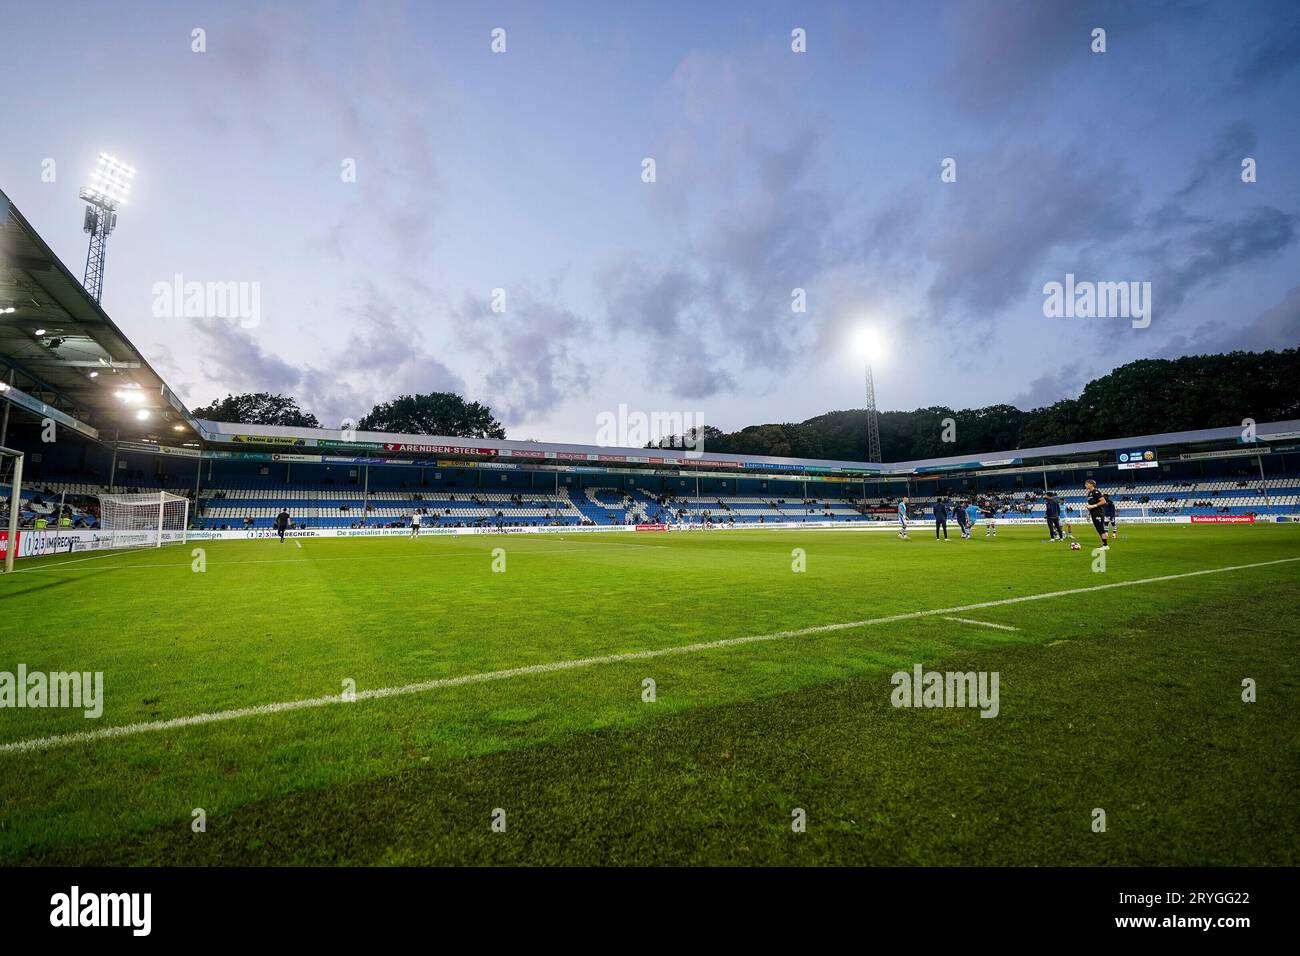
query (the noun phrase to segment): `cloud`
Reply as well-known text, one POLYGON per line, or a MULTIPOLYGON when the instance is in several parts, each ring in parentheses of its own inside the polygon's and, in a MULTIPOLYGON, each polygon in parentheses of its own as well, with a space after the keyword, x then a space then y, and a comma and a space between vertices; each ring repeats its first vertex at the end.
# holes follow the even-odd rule
POLYGON ((1234 68, 1232 74, 1232 92, 1240 94, 1252 93, 1286 76, 1300 66, 1300 11, 1293 2, 1287 1, 1271 9, 1267 18, 1268 33, 1259 39, 1250 51, 1234 68))
POLYGON ((1176 311, 1195 289, 1223 282, 1238 267, 1255 265, 1295 243, 1299 216, 1273 208, 1260 206, 1248 210, 1235 219, 1199 224, 1184 235, 1160 237, 1152 246, 1153 269, 1152 280, 1154 307, 1166 315, 1176 311))
POLYGON ((816 318, 791 311, 792 290, 812 288, 823 271, 851 259, 860 240, 841 224, 844 197, 822 186, 825 142, 816 120, 799 100, 798 83, 786 84, 773 64, 788 62, 789 53, 770 44, 738 55, 695 51, 684 57, 674 72, 665 109, 675 118, 652 153, 659 157, 659 179, 647 194, 652 209, 668 219, 677 241, 660 257, 629 248, 612 254, 594 278, 595 289, 603 307, 603 318, 620 343, 631 342, 653 386, 679 398, 705 399, 734 390, 741 371, 784 371, 797 363, 815 337, 816 318), (790 115, 801 117, 792 127, 790 115))
POLYGON ((349 39, 347 71, 320 53, 329 47, 330 23, 310 12, 281 6, 235 16, 210 35, 210 49, 203 57, 217 81, 201 88, 193 102, 194 120, 219 132, 224 140, 249 133, 267 154, 292 153, 287 162, 302 164, 304 152, 323 183, 342 190, 331 199, 324 193, 316 208, 319 235, 307 245, 310 252, 326 252, 341 260, 374 253, 373 239, 352 239, 368 226, 408 256, 432 252, 442 185, 434 145, 439 91, 415 87, 402 77, 391 56, 391 36, 409 30, 400 8, 386 8, 364 20, 370 26, 349 39), (356 161, 356 182, 342 181, 342 160, 356 161), (364 87, 345 80, 351 70, 365 73, 364 87), (286 124, 297 132, 286 142, 286 124), (234 35, 239 42, 223 42, 234 35))
POLYGON ((1082 160, 1083 150, 1056 152, 1039 147, 999 157, 978 154, 958 164, 958 182, 946 187, 951 190, 949 204, 936 223, 926 252, 936 267, 928 298, 936 317, 948 321, 965 317, 986 322, 1040 284, 1045 262, 1057 252, 1075 256, 1086 244, 1123 240, 1132 229, 1133 210, 1139 203, 1140 191, 1134 181, 1114 165, 1092 165, 1082 160))
POLYGON ((1074 365, 1063 365, 1048 370, 1030 383, 1027 389, 1011 399, 1011 404, 1023 410, 1028 411, 1049 406, 1060 400, 1077 398, 1086 382, 1093 377, 1092 372, 1087 372, 1074 365))
POLYGON ((708 287, 706 276, 679 263, 655 269, 631 258, 607 267, 597 278, 596 285, 605 306, 605 320, 609 328, 632 339, 638 365, 647 371, 651 382, 676 397, 698 399, 711 397, 734 387, 735 380, 709 345, 716 318, 712 310, 720 296, 708 287))
POLYGON ((486 362, 483 399, 506 425, 543 417, 563 402, 586 393, 591 384, 591 369, 586 357, 593 337, 589 324, 577 314, 534 294, 527 286, 507 289, 505 312, 494 312, 489 299, 467 296, 452 312, 451 320, 461 341, 472 347, 486 362))
POLYGON ((1238 120, 1229 125, 1219 136, 1213 148, 1197 162, 1187 183, 1172 196, 1167 205, 1177 205, 1185 202, 1209 183, 1225 181, 1239 183, 1240 163, 1243 158, 1254 154, 1257 144, 1257 134, 1250 123, 1238 120))
MULTIPOLYGON (((348 331, 323 364, 314 365, 283 357, 265 348, 252 331, 239 328, 238 323, 216 320, 195 323, 204 393, 218 397, 228 393, 265 391, 290 395, 328 427, 347 419, 358 420, 376 404, 404 393, 450 391, 465 394, 465 382, 443 362, 426 351, 413 317, 371 287, 358 305, 345 310, 348 331)), ((191 393, 200 389, 191 385, 191 393)))
POLYGON ((1292 288, 1277 303, 1242 325, 1218 320, 1202 324, 1188 334, 1171 340, 1160 353, 1164 357, 1232 351, 1261 351, 1286 349, 1300 347, 1300 285, 1292 288))
POLYGON ((943 94, 964 111, 987 119, 1020 121, 1025 103, 1048 95, 1073 70, 1082 69, 1092 56, 1118 54, 1092 54, 1092 29, 1106 28, 1108 43, 1137 44, 1142 33, 1155 27, 1164 32, 1203 15, 1200 6, 1180 0, 1147 0, 1141 4, 1122 0, 1082 3, 1077 0, 1002 0, 993 4, 956 0, 947 5, 942 21, 953 42, 952 66, 944 75, 943 94))

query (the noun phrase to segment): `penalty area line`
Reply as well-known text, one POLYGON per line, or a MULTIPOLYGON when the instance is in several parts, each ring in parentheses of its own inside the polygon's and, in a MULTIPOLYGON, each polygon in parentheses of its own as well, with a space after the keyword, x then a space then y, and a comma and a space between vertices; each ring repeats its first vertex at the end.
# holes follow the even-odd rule
POLYGON ((637 661, 878 625, 935 616, 944 617, 968 611, 989 608, 1266 567, 1300 561, 1300 556, 1240 565, 1206 569, 1002 599, 946 608, 901 613, 875 618, 660 648, 544 663, 356 692, 350 699, 336 695, 280 702, 170 719, 137 723, 10 742, 0 745, 0 753, 22 753, 56 747, 306 709, 416 694, 441 689, 630 661, 637 661))
POLYGON ((943 619, 948 621, 1009 631, 1018 631, 1019 629, 1015 627, 1007 625, 956 617, 944 617, 943 619))

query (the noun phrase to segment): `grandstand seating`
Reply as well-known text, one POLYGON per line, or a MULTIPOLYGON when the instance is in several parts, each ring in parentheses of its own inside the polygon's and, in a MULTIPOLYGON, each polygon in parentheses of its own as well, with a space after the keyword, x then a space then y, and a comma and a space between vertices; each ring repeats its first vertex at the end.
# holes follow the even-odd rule
MULTIPOLYGON (((874 496, 866 499, 784 498, 765 494, 675 495, 597 486, 559 489, 555 494, 529 490, 490 492, 457 488, 362 488, 352 484, 286 483, 244 478, 218 481, 200 487, 198 511, 190 513, 193 526, 200 528, 270 528, 278 512, 288 509, 296 526, 318 528, 378 527, 407 524, 418 509, 426 526, 471 526, 612 525, 638 523, 671 523, 744 525, 764 523, 893 521, 892 511, 872 513, 871 509, 893 509, 898 499, 874 496)), ((1151 515, 1300 514, 1300 480, 1299 476, 1262 480, 1164 481, 1102 485, 1115 501, 1121 519, 1151 515)), ((94 526, 94 496, 107 493, 106 487, 81 480, 41 481, 23 488, 21 522, 28 526, 40 515, 51 515, 61 500, 71 505, 76 526, 94 526)), ((977 495, 993 501, 1004 516, 1043 517, 1045 512, 1041 491, 984 488, 977 495)), ((1085 497, 1082 487, 1053 488, 1065 501, 1068 516, 1082 516, 1085 497)), ((928 515, 935 496, 913 495, 912 507, 928 515)), ((159 485, 132 481, 126 490, 156 490, 159 485)), ((0 485, 0 515, 8 510, 8 488, 0 485)), ((163 490, 193 499, 195 489, 170 487, 163 490)))

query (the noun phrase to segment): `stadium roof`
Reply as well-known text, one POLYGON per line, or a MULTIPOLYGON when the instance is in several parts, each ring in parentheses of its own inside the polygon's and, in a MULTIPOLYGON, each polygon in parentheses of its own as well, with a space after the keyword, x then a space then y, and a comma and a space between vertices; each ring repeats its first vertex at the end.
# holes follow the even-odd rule
MULTIPOLYGON (((885 466, 888 471, 935 471, 947 468, 955 470, 967 467, 1004 465, 1015 462, 1054 460, 1133 448, 1164 448, 1213 444, 1226 446, 1240 444, 1244 429, 1240 426, 1225 427, 1090 441, 1059 445, 1007 450, 1000 452, 962 455, 894 463, 885 466)), ((1300 440, 1300 420, 1289 421, 1257 424, 1255 434, 1256 442, 1266 444, 1271 440, 1300 440)))
MULTIPOLYGON (((630 459, 654 459, 655 463, 674 464, 683 462, 694 464, 723 463, 734 466, 796 466, 863 471, 881 471, 882 465, 860 462, 712 453, 705 448, 702 453, 679 449, 587 445, 357 431, 345 442, 351 446, 377 445, 376 451, 394 454, 409 453, 416 454, 429 453, 462 456, 487 456, 516 457, 524 460, 542 457, 575 460, 587 459, 615 464, 625 463, 630 459)), ((198 420, 204 441, 255 444, 257 438, 270 439, 263 444, 285 447, 296 441, 299 450, 311 448, 317 452, 344 441, 344 433, 340 430, 299 427, 248 425, 198 420)))
POLYGON ((106 439, 121 433, 122 437, 157 439, 161 434, 176 442, 178 423, 188 432, 193 419, 156 372, 5 195, 0 190, 0 360, 4 382, 13 384, 15 404, 39 416, 54 410, 87 427, 77 429, 91 437, 106 439), (149 411, 148 420, 141 423, 135 414, 142 409, 149 411), (117 393, 130 393, 134 399, 127 403, 117 393))
MULTIPOLYGON (((824 470, 852 473, 879 473, 882 477, 1013 466, 1030 469, 1039 463, 1058 462, 1131 448, 1171 449, 1206 446, 1237 447, 1243 431, 1237 426, 1103 440, 885 464, 718 453, 694 453, 680 449, 632 448, 358 431, 347 436, 340 430, 299 427, 247 425, 200 420, 200 434, 209 443, 269 447, 289 454, 324 455, 367 454, 382 459, 410 455, 462 458, 494 457, 555 464, 578 463, 618 466, 645 463, 660 465, 718 466, 754 470, 824 470)), ((1256 434, 1261 452, 1268 453, 1267 441, 1300 438, 1300 421, 1258 424, 1256 434)))

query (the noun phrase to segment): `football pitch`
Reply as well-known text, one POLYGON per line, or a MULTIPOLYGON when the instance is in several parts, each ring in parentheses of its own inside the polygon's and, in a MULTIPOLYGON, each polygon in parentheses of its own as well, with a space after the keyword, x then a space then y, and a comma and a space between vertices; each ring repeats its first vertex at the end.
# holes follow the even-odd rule
POLYGON ((747 531, 656 534, 596 533, 238 541, 25 560, 0 581, 0 672, 103 672, 102 716, 53 707, 0 708, 0 862, 7 864, 447 864, 1297 865, 1300 857, 1300 525, 1228 527, 1131 526, 1095 571, 1095 534, 1076 525, 1082 552, 1044 541, 1040 527, 1003 527, 995 538, 937 543, 926 526, 902 542, 892 532, 747 531), (897 707, 894 673, 922 670, 997 675, 996 706, 897 707))

